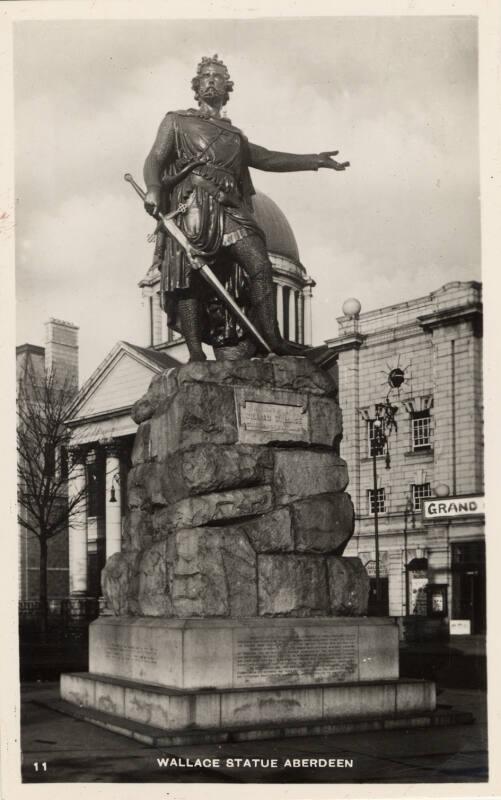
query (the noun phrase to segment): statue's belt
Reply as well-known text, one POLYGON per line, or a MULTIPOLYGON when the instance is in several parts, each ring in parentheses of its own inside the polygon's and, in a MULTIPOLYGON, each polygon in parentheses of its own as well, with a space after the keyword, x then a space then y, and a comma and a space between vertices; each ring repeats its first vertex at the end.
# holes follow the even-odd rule
POLYGON ((209 180, 199 175, 195 171, 191 173, 191 182, 196 186, 198 186, 204 190, 221 204, 226 206, 237 207, 241 205, 242 201, 237 193, 224 191, 209 180))

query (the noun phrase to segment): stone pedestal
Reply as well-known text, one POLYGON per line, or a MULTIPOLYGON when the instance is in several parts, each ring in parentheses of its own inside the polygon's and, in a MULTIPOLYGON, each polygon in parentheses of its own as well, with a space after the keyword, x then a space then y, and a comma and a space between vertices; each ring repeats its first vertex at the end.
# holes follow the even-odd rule
MULTIPOLYGON (((398 630, 392 620, 366 618, 369 580, 360 559, 342 556, 354 528, 354 509, 347 493, 348 471, 336 448, 343 429, 335 385, 305 358, 274 358, 197 363, 159 374, 132 412, 138 426, 128 483, 128 510, 122 551, 109 557, 101 580, 111 615, 90 625, 90 674, 62 676, 61 689, 65 701, 118 720, 124 733, 144 724, 191 741, 206 741, 206 733, 223 738, 230 729, 260 735, 271 725, 307 725, 319 732, 334 719, 399 718, 409 712, 429 713, 435 706, 434 688, 430 683, 398 681, 398 630)), ((148 742, 159 739, 150 732, 148 742)))
POLYGON ((178 737, 178 742, 213 741, 231 731, 253 731, 256 736, 265 736, 269 726, 303 726, 309 729, 342 720, 346 722, 375 719, 405 720, 409 714, 427 714, 435 709, 435 688, 430 682, 398 680, 398 628, 392 619, 360 618, 335 618, 297 619, 191 619, 107 618, 96 621, 90 627, 90 673, 63 676, 60 687, 63 699, 85 709, 119 718, 121 726, 133 735, 135 725, 141 724, 178 737))

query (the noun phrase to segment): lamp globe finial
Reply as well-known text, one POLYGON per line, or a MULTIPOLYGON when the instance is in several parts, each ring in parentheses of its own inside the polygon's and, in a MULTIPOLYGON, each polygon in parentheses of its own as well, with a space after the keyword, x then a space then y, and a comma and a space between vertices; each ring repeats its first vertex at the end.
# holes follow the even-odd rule
POLYGON ((343 303, 342 310, 344 315, 351 319, 358 319, 361 309, 361 304, 359 300, 355 298, 349 298, 343 303))

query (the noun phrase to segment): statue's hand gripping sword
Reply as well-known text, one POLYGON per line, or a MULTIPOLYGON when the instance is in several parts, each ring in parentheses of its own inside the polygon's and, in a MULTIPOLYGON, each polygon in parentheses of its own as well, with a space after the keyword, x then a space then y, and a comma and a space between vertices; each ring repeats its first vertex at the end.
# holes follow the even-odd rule
MULTIPOLYGON (((199 272, 225 304, 240 323, 268 353, 272 352, 269 346, 255 327, 246 316, 210 268, 199 255, 197 255, 183 231, 179 228, 173 219, 179 214, 185 212, 187 208, 185 204, 180 204, 178 208, 169 214, 157 213, 156 218, 160 220, 167 233, 178 242, 185 252, 191 268, 199 272)), ((124 175, 124 179, 129 182, 144 202, 145 193, 129 173, 124 175)))

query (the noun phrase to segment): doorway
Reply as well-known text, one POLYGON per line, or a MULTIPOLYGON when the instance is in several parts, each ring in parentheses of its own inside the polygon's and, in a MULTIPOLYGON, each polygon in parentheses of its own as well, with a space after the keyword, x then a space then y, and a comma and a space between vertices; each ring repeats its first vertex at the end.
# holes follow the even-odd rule
POLYGON ((451 544, 452 586, 452 618, 470 620, 472 634, 486 633, 486 585, 485 562, 485 541, 474 541, 451 544))

